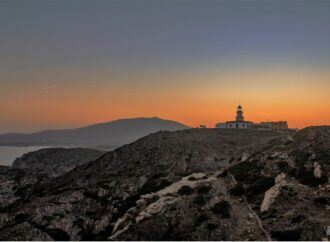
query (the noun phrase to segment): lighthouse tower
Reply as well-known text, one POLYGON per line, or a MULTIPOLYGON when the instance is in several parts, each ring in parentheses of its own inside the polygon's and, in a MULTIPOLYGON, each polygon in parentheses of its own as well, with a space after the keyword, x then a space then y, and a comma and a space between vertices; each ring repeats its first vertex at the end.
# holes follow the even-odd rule
POLYGON ((239 122, 244 122, 243 110, 242 109, 241 105, 239 105, 236 112, 236 121, 239 122))
POLYGON ((228 121, 224 123, 220 123, 216 124, 216 127, 221 128, 230 128, 245 129, 250 128, 253 124, 253 122, 247 121, 244 120, 243 111, 242 107, 240 104, 237 108, 236 115, 236 119, 233 121, 228 121))

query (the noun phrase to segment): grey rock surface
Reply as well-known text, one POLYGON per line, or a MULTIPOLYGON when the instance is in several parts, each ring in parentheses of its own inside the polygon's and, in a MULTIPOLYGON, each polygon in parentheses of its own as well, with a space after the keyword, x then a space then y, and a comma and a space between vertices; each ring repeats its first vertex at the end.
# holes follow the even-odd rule
POLYGON ((106 152, 97 150, 82 148, 47 148, 25 154, 22 157, 18 158, 14 161, 12 166, 15 168, 32 170, 39 173, 54 177, 60 176, 76 167, 77 166, 96 159, 103 155, 106 152))
MULTIPOLYGON (((145 137, 106 154, 97 160, 79 166, 61 176, 49 179, 35 178, 34 183, 18 202, 14 202, 11 206, 2 206, 0 217, 0 240, 16 239, 21 240, 208 240, 316 240, 328 239, 328 229, 330 225, 329 207, 330 195, 329 175, 330 167, 330 127, 310 127, 295 133, 284 131, 195 129, 172 132, 159 132, 145 137), (320 177, 314 176, 315 162, 321 167, 320 177), (261 207, 265 199, 271 201, 261 213, 261 207), (279 177, 286 180, 280 186, 275 184, 275 177, 279 185, 279 177), (276 191, 276 196, 267 197, 267 192, 271 194, 272 189, 276 191)), ((1 179, 1 187, 7 187, 14 180, 8 174, 18 171, 5 167, 1 179)), ((1 195, 9 196, 15 188, 3 190, 1 195)))

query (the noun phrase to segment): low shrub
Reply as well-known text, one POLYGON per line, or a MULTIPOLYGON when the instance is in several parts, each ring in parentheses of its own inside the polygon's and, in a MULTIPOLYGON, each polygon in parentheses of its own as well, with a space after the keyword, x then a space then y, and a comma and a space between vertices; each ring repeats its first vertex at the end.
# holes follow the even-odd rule
POLYGON ((214 222, 209 222, 206 226, 207 229, 209 230, 213 230, 219 227, 219 225, 214 222))
POLYGON ((230 168, 229 169, 229 173, 230 171, 237 181, 246 183, 247 182, 249 183, 249 180, 247 181, 246 180, 255 175, 259 175, 260 173, 261 168, 258 166, 257 161, 253 161, 249 162, 250 161, 246 161, 235 165, 230 168))
POLYGON ((290 153, 292 154, 289 154, 295 158, 295 162, 299 165, 301 165, 305 164, 308 160, 311 154, 308 151, 304 150, 296 150, 290 153))
POLYGON ((21 223, 27 221, 29 219, 29 215, 27 214, 19 214, 15 216, 15 222, 17 223, 21 223))
POLYGON ((199 186, 197 189, 197 193, 202 194, 207 194, 212 188, 212 186, 208 185, 201 185, 203 186, 199 186))
POLYGON ((226 177, 228 174, 228 170, 225 170, 223 171, 217 175, 217 178, 226 177))
POLYGON ((286 172, 289 168, 289 164, 287 162, 283 161, 280 161, 276 163, 277 168, 282 172, 286 172))
POLYGON ((297 215, 293 217, 292 216, 291 222, 294 223, 299 223, 306 219, 306 216, 302 214, 298 214, 300 215, 297 215))
POLYGON ((164 178, 160 178, 159 174, 157 174, 147 180, 146 182, 142 187, 139 192, 141 195, 150 193, 155 192, 164 188, 170 185, 171 184, 168 180, 164 178))
POLYGON ((230 218, 231 216, 230 212, 231 208, 231 206, 228 201, 224 200, 223 200, 219 202, 214 204, 212 208, 212 210, 215 214, 219 214, 224 218, 230 218))
POLYGON ((237 183, 234 187, 229 190, 229 193, 234 196, 242 196, 245 192, 245 190, 242 184, 241 183, 237 183))
POLYGON ((330 151, 321 150, 316 153, 316 158, 320 164, 328 164, 329 166, 330 162, 330 151))
POLYGON ((99 198, 97 193, 93 193, 88 191, 86 191, 83 193, 86 197, 96 200, 98 200, 98 198, 99 198))
POLYGON ((261 193, 266 191, 271 187, 275 185, 274 178, 272 177, 258 176, 260 177, 257 177, 253 184, 247 187, 246 189, 246 193, 250 196, 261 193))
POLYGON ((290 168, 287 172, 287 174, 293 177, 295 177, 297 172, 297 169, 295 168, 290 168))
POLYGON ((185 185, 181 187, 178 191, 179 194, 182 195, 190 195, 194 193, 194 189, 188 186, 185 185))
POLYGON ((206 202, 206 200, 203 196, 199 195, 195 197, 194 196, 193 202, 192 200, 193 204, 200 205, 204 205, 206 202))
POLYGON ((307 168, 303 166, 298 168, 295 174, 296 179, 303 184, 306 185, 313 187, 318 187, 316 186, 324 184, 328 182, 328 178, 325 176, 323 176, 319 178, 315 177, 313 173, 313 170, 307 168))
POLYGON ((201 224, 209 219, 209 218, 206 214, 202 214, 198 216, 196 220, 195 225, 197 226, 201 225, 201 224))
POLYGON ((323 206, 328 205, 330 204, 330 199, 329 197, 319 196, 321 197, 316 197, 313 202, 315 202, 313 203, 319 206, 323 206))
POLYGON ((51 230, 47 230, 47 233, 56 241, 69 241, 70 239, 70 237, 64 230, 60 229, 49 229, 51 230))
POLYGON ((301 235, 301 231, 299 230, 284 230, 282 231, 272 231, 271 234, 272 238, 276 240, 285 241, 296 241, 300 239, 301 235))

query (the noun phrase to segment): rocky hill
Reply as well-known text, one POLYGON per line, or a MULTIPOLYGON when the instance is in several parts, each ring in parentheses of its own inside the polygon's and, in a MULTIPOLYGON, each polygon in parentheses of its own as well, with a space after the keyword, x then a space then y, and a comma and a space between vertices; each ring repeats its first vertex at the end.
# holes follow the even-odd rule
POLYGON ((83 164, 63 175, 52 179, 44 179, 42 175, 11 168, 2 168, 0 175, 1 194, 0 227, 0 240, 16 239, 21 240, 321 240, 330 238, 330 187, 329 183, 330 161, 330 126, 307 128, 296 133, 288 131, 284 132, 248 130, 195 129, 172 132, 157 132, 106 154, 97 160, 83 164))
POLYGON ((62 175, 67 172, 71 170, 77 166, 96 159, 105 153, 104 151, 82 148, 72 148, 68 149, 64 148, 48 148, 46 149, 42 149, 34 152, 30 152, 15 160, 12 166, 19 169, 27 169, 41 174, 45 174, 52 177, 56 177, 62 175))

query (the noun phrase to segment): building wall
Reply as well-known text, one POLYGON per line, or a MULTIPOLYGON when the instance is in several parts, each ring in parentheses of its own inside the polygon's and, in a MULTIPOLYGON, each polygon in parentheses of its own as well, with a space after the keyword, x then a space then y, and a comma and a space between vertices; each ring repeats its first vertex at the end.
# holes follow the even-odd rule
POLYGON ((217 125, 216 123, 216 128, 227 128, 226 123, 218 123, 217 125))
POLYGON ((220 123, 222 124, 218 127, 221 128, 230 128, 237 129, 235 128, 241 129, 245 129, 250 127, 251 125, 251 123, 247 122, 228 122, 224 123, 220 123))
POLYGON ((288 129, 288 125, 286 121, 268 122, 261 122, 260 124, 249 122, 240 122, 231 121, 224 123, 220 123, 216 124, 216 128, 231 128, 236 129, 234 128, 243 129, 249 128, 256 129, 264 129, 281 130, 288 129))
POLYGON ((279 130, 288 129, 288 125, 287 122, 283 121, 278 121, 280 122, 273 122, 272 125, 272 129, 277 130, 279 130))
POLYGON ((275 122, 263 122, 260 124, 265 125, 274 130, 281 130, 288 129, 288 126, 287 121, 279 121, 275 122))

